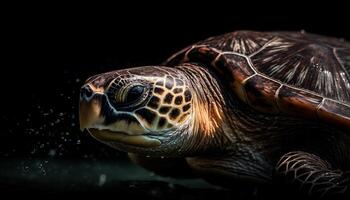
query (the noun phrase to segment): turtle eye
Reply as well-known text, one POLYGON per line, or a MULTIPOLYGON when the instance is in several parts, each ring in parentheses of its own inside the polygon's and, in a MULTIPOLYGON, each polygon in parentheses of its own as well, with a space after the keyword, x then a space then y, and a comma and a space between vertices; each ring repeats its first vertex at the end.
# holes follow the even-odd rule
POLYGON ((146 92, 146 86, 138 84, 139 85, 131 85, 121 88, 117 91, 110 90, 112 91, 108 92, 113 95, 114 95, 114 99, 112 101, 119 107, 127 107, 131 105, 135 105, 143 102, 142 99, 144 99, 147 97, 146 92))
POLYGON ((136 103, 138 100, 142 98, 145 91, 145 87, 141 85, 136 85, 132 86, 129 86, 122 89, 117 93, 115 97, 115 101, 120 105, 128 105, 136 103))
POLYGON ((126 95, 125 102, 126 103, 132 103, 140 99, 142 96, 145 90, 145 87, 141 85, 138 85, 131 87, 128 91, 126 95))

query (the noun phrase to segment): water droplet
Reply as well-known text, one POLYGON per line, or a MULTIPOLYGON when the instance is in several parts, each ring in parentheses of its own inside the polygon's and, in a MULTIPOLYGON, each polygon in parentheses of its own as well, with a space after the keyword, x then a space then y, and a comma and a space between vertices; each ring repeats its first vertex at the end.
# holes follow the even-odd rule
POLYGON ((23 166, 23 172, 26 172, 24 173, 29 172, 30 169, 29 166, 23 166))
POLYGON ((81 144, 81 140, 78 139, 77 142, 77 144, 81 144))
POLYGON ((56 154, 56 150, 54 149, 50 149, 48 155, 51 156, 55 156, 56 154))
POLYGON ((99 186, 103 186, 105 184, 107 176, 105 174, 101 174, 99 177, 98 187, 99 186))

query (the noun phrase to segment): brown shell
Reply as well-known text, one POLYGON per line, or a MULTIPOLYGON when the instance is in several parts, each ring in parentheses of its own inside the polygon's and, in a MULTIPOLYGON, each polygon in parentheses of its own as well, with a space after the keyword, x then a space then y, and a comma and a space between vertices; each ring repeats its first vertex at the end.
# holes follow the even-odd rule
POLYGON ((184 49, 167 60, 167 65, 175 65, 187 62, 197 62, 209 64, 215 68, 219 73, 227 78, 233 90, 240 99, 259 111, 269 113, 285 113, 311 119, 316 119, 342 127, 350 130, 350 43, 340 39, 299 32, 263 32, 239 31, 207 39, 184 49))

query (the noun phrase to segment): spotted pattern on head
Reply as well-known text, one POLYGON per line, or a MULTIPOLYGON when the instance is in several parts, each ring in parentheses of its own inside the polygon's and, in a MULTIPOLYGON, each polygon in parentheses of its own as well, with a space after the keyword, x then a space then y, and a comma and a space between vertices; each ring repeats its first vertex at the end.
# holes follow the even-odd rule
POLYGON ((191 103, 192 99, 192 95, 189 89, 182 80, 177 77, 166 75, 166 76, 153 81, 153 87, 152 96, 144 107, 141 108, 134 111, 135 114, 138 119, 143 122, 144 126, 149 129, 154 131, 158 131, 165 130, 182 123, 187 119, 190 114, 191 103))

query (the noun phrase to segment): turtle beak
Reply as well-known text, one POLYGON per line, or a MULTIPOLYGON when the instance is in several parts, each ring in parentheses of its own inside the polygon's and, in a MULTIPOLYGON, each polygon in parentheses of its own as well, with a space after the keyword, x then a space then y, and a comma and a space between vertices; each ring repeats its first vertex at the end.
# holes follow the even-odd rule
POLYGON ((80 129, 82 131, 87 128, 90 128, 94 125, 100 123, 102 119, 101 114, 101 98, 97 98, 100 94, 99 95, 100 91, 93 90, 95 89, 89 85, 84 85, 86 86, 83 86, 80 93, 79 114, 80 129))

